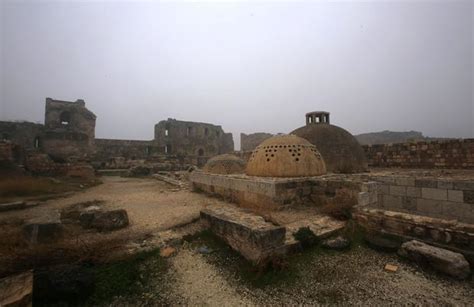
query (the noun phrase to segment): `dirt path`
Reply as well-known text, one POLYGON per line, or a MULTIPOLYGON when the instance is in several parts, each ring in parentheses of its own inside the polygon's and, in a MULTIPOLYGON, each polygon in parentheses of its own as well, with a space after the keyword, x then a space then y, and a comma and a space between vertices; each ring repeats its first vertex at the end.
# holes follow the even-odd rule
POLYGON ((64 198, 50 200, 36 207, 25 210, 5 212, 0 216, 0 220, 18 218, 26 220, 66 208, 74 204, 88 201, 99 200, 104 201, 103 206, 108 209, 126 209, 129 216, 131 226, 126 229, 130 231, 148 231, 153 232, 167 229, 193 220, 199 217, 199 213, 202 208, 219 201, 187 190, 180 190, 163 182, 153 179, 146 179, 111 177, 102 177, 103 184, 91 188, 64 198))

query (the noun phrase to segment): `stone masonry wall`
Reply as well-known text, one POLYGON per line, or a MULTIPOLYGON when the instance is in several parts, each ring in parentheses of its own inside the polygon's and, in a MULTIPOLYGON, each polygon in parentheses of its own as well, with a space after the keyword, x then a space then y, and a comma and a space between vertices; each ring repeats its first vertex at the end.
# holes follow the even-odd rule
POLYGON ((389 144, 367 145, 363 146, 365 152, 368 160, 369 166, 376 167, 390 167, 413 168, 465 168, 474 169, 474 139, 457 139, 455 140, 448 140, 424 142, 389 144))
POLYGON ((309 204, 318 205, 318 200, 322 197, 328 198, 335 197, 340 189, 351 191, 352 196, 356 199, 359 206, 375 206, 377 202, 377 183, 373 182, 363 182, 356 180, 352 181, 345 178, 316 177, 300 178, 288 178, 282 179, 249 177, 244 175, 225 175, 211 174, 198 171, 195 171, 189 176, 195 190, 199 190, 212 195, 218 195, 232 202, 237 203, 244 207, 257 208, 274 209, 286 205, 294 205, 309 204))
POLYGON ((273 136, 273 134, 265 133, 259 133, 247 134, 249 135, 242 133, 240 134, 241 146, 241 151, 252 151, 265 140, 273 136))
POLYGON ((166 154, 171 154, 188 155, 206 157, 212 157, 216 155, 233 152, 234 150, 234 145, 231 133, 224 133, 222 127, 206 123, 190 122, 171 119, 158 122, 155 126, 155 143, 163 148, 166 154))
POLYGON ((450 220, 456 219, 462 222, 474 224, 474 181, 463 180, 433 179, 420 178, 397 176, 377 176, 370 179, 379 182, 378 189, 378 200, 374 208, 420 215, 450 220))

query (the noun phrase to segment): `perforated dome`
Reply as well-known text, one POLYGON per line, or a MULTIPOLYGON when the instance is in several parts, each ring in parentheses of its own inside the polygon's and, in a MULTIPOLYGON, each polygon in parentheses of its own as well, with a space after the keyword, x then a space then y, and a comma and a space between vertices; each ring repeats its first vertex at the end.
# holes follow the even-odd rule
POLYGON ((234 155, 230 154, 225 154, 217 156, 210 159, 203 168, 203 171, 206 172, 216 174, 240 174, 244 173, 245 167, 245 162, 241 159, 234 155))
POLYGON ((323 158, 314 145, 313 145, 306 140, 297 136, 291 135, 278 135, 270 138, 261 143, 252 153, 246 168, 246 174, 251 176, 272 177, 295 177, 316 176, 321 175, 326 173, 326 167, 323 158))

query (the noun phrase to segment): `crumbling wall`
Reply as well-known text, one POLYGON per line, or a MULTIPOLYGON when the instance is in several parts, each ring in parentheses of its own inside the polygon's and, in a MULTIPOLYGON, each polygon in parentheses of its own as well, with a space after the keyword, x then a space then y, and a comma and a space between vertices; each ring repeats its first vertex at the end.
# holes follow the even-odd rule
POLYGON ((164 153, 169 154, 174 154, 195 156, 202 157, 209 157, 234 151, 234 145, 231 133, 225 133, 221 127, 206 123, 189 122, 185 121, 180 121, 173 119, 170 119, 158 122, 155 126, 155 143, 163 149, 164 153))
POLYGON ((465 168, 474 169, 474 139, 457 139, 455 140, 442 140, 438 141, 390 144, 366 145, 363 148, 366 154, 368 160, 369 166, 376 167, 391 167, 414 168, 465 168))
POLYGON ((43 150, 56 159, 66 159, 72 157, 87 158, 94 150, 95 128, 96 116, 86 108, 84 100, 78 100, 74 102, 57 100, 46 98, 45 115, 45 135, 43 143, 43 150))
POLYGON ((240 151, 251 151, 253 150, 264 141, 269 138, 273 136, 273 134, 265 133, 258 133, 248 134, 241 133, 240 135, 241 147, 240 151))
POLYGON ((28 122, 14 122, 0 121, 0 140, 10 141, 15 144, 21 146, 23 149, 28 150, 41 149, 43 144, 44 132, 44 126, 40 124, 28 122))
POLYGON ((158 154, 164 154, 164 149, 160 146, 156 145, 153 141, 129 140, 103 139, 95 139, 95 146, 94 161, 106 161, 111 158, 116 157, 123 157, 126 159, 145 159, 153 155, 158 154))

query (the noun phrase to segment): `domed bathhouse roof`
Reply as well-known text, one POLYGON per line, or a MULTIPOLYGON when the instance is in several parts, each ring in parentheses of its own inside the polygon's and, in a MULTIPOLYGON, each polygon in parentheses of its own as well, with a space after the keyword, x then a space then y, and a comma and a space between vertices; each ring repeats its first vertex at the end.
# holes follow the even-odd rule
POLYGON ((245 162, 237 156, 230 154, 222 154, 224 155, 219 155, 212 158, 207 162, 203 168, 204 172, 216 174, 243 174, 245 169, 245 162))
POLYGON ((354 136, 344 129, 329 123, 329 112, 311 112, 306 114, 306 125, 291 132, 291 134, 304 138, 314 145, 323 156, 328 172, 345 173, 365 172, 368 168, 366 157, 364 151, 354 136))
POLYGON ((273 177, 301 177, 322 175, 326 173, 326 168, 325 163, 321 155, 316 148, 316 147, 304 139, 293 135, 278 135, 270 138, 261 143, 253 152, 247 164, 246 174, 250 176, 273 177))

